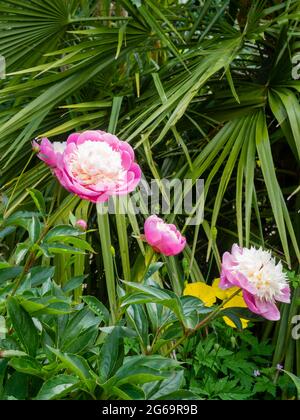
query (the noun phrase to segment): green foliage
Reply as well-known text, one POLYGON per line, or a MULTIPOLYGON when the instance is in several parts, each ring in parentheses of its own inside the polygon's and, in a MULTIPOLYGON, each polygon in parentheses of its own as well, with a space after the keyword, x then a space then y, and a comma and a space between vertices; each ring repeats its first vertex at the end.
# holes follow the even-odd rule
POLYGON ((211 336, 203 337, 197 346, 195 351, 192 351, 192 345, 186 348, 186 362, 191 367, 185 371, 190 389, 202 398, 228 400, 263 399, 273 399, 278 397, 283 389, 287 389, 287 381, 282 381, 278 382, 279 371, 270 367, 270 361, 273 351, 273 347, 265 342, 259 342, 248 330, 241 333, 235 333, 223 325, 217 328, 217 337, 211 336))
MULTIPOLYGON (((127 315, 116 326, 108 327, 107 310, 95 297, 85 297, 86 304, 74 305, 68 296, 49 279, 42 286, 25 288, 15 297, 9 298, 6 303, 7 315, 4 319, 7 333, 0 337, 0 363, 2 375, 1 399, 35 399, 39 400, 66 399, 167 399, 229 399, 278 398, 280 389, 287 390, 288 381, 276 381, 280 372, 271 367, 272 346, 255 338, 250 331, 235 332, 216 320, 210 333, 207 337, 205 330, 186 341, 178 355, 178 360, 163 356, 172 340, 180 336, 181 327, 175 314, 163 303, 153 303, 144 303, 144 334, 141 333, 140 321, 142 304, 133 303, 131 311, 127 308, 127 315), (59 295, 59 304, 54 311, 44 304, 45 297, 59 295), (163 314, 158 332, 146 319, 151 320, 156 310, 163 314), (32 295, 40 294, 39 308, 33 303, 32 295), (256 369, 261 373, 259 377, 253 376, 256 369), (64 301, 65 311, 60 310, 64 301)), ((186 314, 199 313, 199 302, 188 300, 188 311, 183 301, 183 310, 186 314)))
MULTIPOLYGON (((6 319, 8 334, 0 339, 0 365, 2 369, 2 378, 1 399, 35 399, 39 400, 66 399, 96 399, 100 398, 135 399, 158 399, 175 392, 180 396, 180 388, 184 384, 182 367, 179 362, 159 355, 125 355, 124 341, 127 331, 122 327, 106 328, 107 333, 99 335, 99 327, 105 331, 104 315, 108 310, 95 298, 85 298, 89 305, 71 305, 70 298, 57 288, 51 279, 47 284, 35 289, 29 288, 17 297, 8 298, 6 305, 8 312, 6 319), (42 309, 44 296, 54 295, 54 289, 60 296, 60 302, 64 302, 68 309, 64 312, 42 309), (31 294, 40 294, 38 310, 32 303, 31 294)), ((184 391, 182 398, 197 397, 192 392, 184 391)))

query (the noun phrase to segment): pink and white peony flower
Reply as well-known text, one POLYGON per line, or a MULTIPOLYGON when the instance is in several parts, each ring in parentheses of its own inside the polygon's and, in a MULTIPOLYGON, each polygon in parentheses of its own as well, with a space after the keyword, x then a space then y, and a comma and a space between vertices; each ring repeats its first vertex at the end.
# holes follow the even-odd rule
POLYGON ((290 289, 286 275, 283 271, 281 261, 277 264, 270 252, 252 247, 249 249, 245 248, 241 248, 237 245, 234 245, 231 253, 224 253, 223 258, 220 288, 227 289, 235 286, 243 289, 243 297, 249 309, 253 312, 269 320, 276 321, 280 319, 280 313, 276 305, 276 301, 290 303, 290 289))
POLYGON ((96 203, 107 201, 111 195, 125 195, 134 190, 139 183, 141 178, 141 170, 139 166, 135 161, 135 157, 133 149, 127 142, 121 141, 114 135, 101 131, 84 131, 86 132, 73 134, 68 138, 66 143, 50 143, 48 139, 43 139, 39 148, 39 158, 45 162, 51 169, 63 187, 69 191, 77 195, 83 199, 96 203))
POLYGON ((175 225, 166 223, 160 218, 155 215, 153 215, 146 220, 144 229, 146 241, 151 245, 156 252, 159 252, 167 256, 173 256, 177 255, 182 252, 186 245, 186 240, 181 234, 178 230, 175 225))

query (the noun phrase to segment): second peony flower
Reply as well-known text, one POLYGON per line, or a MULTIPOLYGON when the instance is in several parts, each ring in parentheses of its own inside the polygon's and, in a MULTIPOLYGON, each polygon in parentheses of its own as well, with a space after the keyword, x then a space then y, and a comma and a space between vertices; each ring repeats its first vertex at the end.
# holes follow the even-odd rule
POLYGON ((73 134, 68 137, 67 142, 61 143, 56 142, 52 143, 46 138, 42 139, 41 144, 34 142, 34 149, 38 151, 38 157, 48 165, 63 187, 70 192, 75 194, 81 198, 95 203, 104 202, 108 200, 110 196, 117 195, 125 195, 133 191, 137 186, 141 179, 141 170, 139 166, 135 161, 135 155, 131 146, 126 142, 120 140, 114 135, 101 131, 84 131, 86 132, 73 134))
POLYGON ((231 253, 226 252, 223 256, 222 271, 221 275, 220 288, 225 289, 231 288, 234 286, 243 289, 243 297, 248 307, 252 312, 272 321, 278 321, 280 318, 280 311, 276 305, 276 301, 286 303, 290 303, 290 289, 286 275, 283 270, 282 263, 277 263, 270 252, 262 249, 250 248, 241 248, 237 245, 234 245, 231 253))
POLYGON ((166 256, 174 256, 180 254, 184 249, 186 245, 186 240, 181 234, 175 225, 165 223, 162 219, 155 215, 153 215, 146 220, 144 229, 146 241, 151 245, 154 250, 166 256))

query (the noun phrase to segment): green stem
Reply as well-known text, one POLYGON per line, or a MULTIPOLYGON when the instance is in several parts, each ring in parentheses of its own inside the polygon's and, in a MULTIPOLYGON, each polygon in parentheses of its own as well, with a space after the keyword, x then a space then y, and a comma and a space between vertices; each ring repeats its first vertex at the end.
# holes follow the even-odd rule
MULTIPOLYGON (((153 261, 155 255, 155 251, 151 248, 149 258, 147 263, 146 266, 144 274, 142 278, 144 280, 150 268, 153 261)), ((146 256, 147 258, 147 253, 146 256)))
POLYGON ((165 356, 169 355, 188 338, 199 330, 204 327, 210 322, 217 317, 226 304, 229 302, 236 296, 240 293, 242 289, 239 289, 234 293, 227 299, 222 302, 217 309, 208 315, 208 316, 198 323, 194 329, 186 330, 186 332, 168 351, 165 356))
POLYGON ((178 270, 175 257, 171 256, 172 257, 164 257, 164 261, 165 261, 167 266, 169 277, 171 282, 172 290, 179 296, 183 295, 182 294, 183 287, 182 282, 178 273, 178 270))
MULTIPOLYGON (((11 294, 11 297, 15 295, 17 291, 25 277, 28 273, 35 262, 36 258, 36 252, 32 250, 29 254, 22 272, 17 280, 15 285, 11 294)), ((35 245, 39 245, 42 241, 49 230, 49 226, 47 225, 46 224, 39 238, 35 244, 35 245)))
POLYGON ((116 322, 117 318, 117 301, 113 259, 110 229, 109 216, 104 204, 97 204, 98 225, 101 243, 102 254, 106 280, 107 290, 111 315, 111 319, 113 326, 116 322))
POLYGON ((30 253, 29 258, 28 258, 23 270, 16 282, 16 283, 12 291, 11 296, 14 296, 19 288, 26 275, 29 271, 35 260, 35 255, 34 253, 30 253))
POLYGON ((128 282, 131 280, 130 258, 129 251, 128 237, 127 228, 127 223, 125 214, 123 214, 122 203, 122 197, 115 197, 115 201, 116 215, 115 214, 119 243, 121 260, 122 264, 123 274, 123 279, 128 282))

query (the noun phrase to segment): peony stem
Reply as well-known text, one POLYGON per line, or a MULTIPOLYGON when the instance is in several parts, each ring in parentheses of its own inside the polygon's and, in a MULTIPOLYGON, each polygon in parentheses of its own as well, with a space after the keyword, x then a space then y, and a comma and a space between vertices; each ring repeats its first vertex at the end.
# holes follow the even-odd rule
MULTIPOLYGON (((11 296, 14 296, 18 290, 26 276, 27 275, 34 264, 36 260, 36 252, 32 250, 29 254, 22 272, 18 278, 17 279, 11 294, 11 296)), ((35 244, 35 245, 39 245, 42 241, 48 232, 49 231, 49 227, 46 223, 44 227, 44 228, 39 238, 35 244)))
MULTIPOLYGON (((146 277, 146 275, 147 275, 152 264, 153 260, 155 256, 155 252, 151 247, 150 250, 150 256, 149 254, 148 259, 145 270, 143 277, 143 281, 146 277)), ((146 256, 147 258, 147 253, 146 256)))
POLYGON ((105 204, 101 203, 97 205, 98 225, 101 243, 102 254, 105 274, 109 303, 111 315, 111 320, 113 325, 115 325, 117 318, 117 303, 116 288, 114 272, 114 264, 113 260, 111 240, 109 218, 107 208, 105 204))
POLYGON ((243 290, 241 289, 240 289, 235 292, 227 299, 222 302, 215 311, 211 312, 208 316, 198 323, 194 329, 187 330, 185 334, 185 335, 178 340, 168 351, 165 356, 169 355, 188 338, 199 330, 204 327, 210 322, 218 316, 218 315, 227 303, 229 302, 243 290))
POLYGON ((164 257, 165 262, 166 262, 171 283, 172 289, 178 296, 181 296, 182 294, 183 287, 179 276, 175 258, 176 257, 172 256, 170 257, 164 257))

